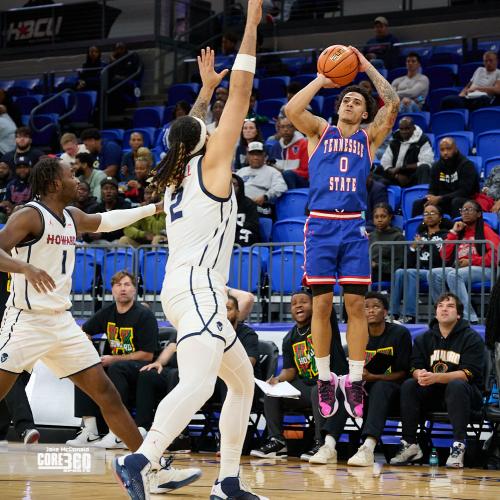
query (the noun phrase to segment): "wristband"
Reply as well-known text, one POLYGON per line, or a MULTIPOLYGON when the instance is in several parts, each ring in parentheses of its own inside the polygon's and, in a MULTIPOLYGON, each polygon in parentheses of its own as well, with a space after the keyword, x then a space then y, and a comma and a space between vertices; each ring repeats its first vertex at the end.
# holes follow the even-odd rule
POLYGON ((232 72, 237 70, 242 71, 246 71, 255 74, 256 66, 256 57, 251 55, 245 54, 237 54, 234 62, 232 68, 232 72))

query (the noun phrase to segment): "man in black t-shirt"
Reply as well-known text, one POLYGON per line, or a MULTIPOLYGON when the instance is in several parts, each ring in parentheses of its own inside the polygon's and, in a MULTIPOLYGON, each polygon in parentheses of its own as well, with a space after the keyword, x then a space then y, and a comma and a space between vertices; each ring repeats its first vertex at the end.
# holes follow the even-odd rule
MULTIPOLYGON (((140 369, 151 362, 158 345, 158 325, 155 317, 151 310, 135 301, 136 291, 136 277, 127 271, 119 271, 112 278, 112 293, 115 300, 112 304, 98 311, 82 326, 83 331, 90 336, 105 332, 107 339, 106 347, 109 354, 102 355, 101 360, 107 374, 118 390, 125 405, 130 408, 135 406, 137 383, 140 369)), ((105 448, 125 448, 124 443, 110 431, 103 439, 99 441, 96 418, 101 415, 97 405, 75 386, 75 415, 83 417, 83 428, 81 433, 74 439, 65 443, 74 446, 90 445, 105 448)), ((145 435, 144 429, 139 430, 145 435)))
MULTIPOLYGON (((300 457, 306 459, 315 454, 321 445, 321 427, 324 420, 319 411, 319 406, 312 403, 317 400, 317 392, 314 396, 318 374, 315 358, 311 332, 312 306, 312 295, 306 291, 300 291, 291 296, 291 313, 295 323, 294 327, 289 331, 283 340, 282 348, 283 360, 283 368, 278 376, 270 378, 267 382, 273 385, 280 382, 287 381, 302 393, 299 399, 279 398, 265 396, 264 403, 264 411, 269 439, 258 449, 251 451, 251 455, 264 458, 286 458, 288 453, 285 439, 282 433, 282 421, 284 410, 299 410, 312 408, 315 425, 315 442, 312 450, 300 457)), ((336 317, 334 312, 331 317, 332 329, 332 338, 330 352, 332 371, 340 375, 348 373, 348 367, 341 341, 336 317)))
MULTIPOLYGON (((389 306, 387 296, 376 292, 368 292, 365 297, 365 313, 367 318, 369 333, 369 338, 366 350, 366 358, 363 376, 367 393, 367 403, 364 409, 362 433, 363 443, 355 454, 348 461, 349 466, 371 466, 374 462, 374 449, 384 429, 387 414, 392 407, 397 408, 398 398, 401 384, 406 378, 409 373, 412 344, 410 332, 404 326, 385 322, 389 306)), ((336 442, 341 434, 349 416, 344 406, 340 403, 339 411, 325 422, 324 431, 326 432, 325 443, 318 451, 318 453, 310 458, 309 462, 319 464, 333 463, 337 462, 336 442)))

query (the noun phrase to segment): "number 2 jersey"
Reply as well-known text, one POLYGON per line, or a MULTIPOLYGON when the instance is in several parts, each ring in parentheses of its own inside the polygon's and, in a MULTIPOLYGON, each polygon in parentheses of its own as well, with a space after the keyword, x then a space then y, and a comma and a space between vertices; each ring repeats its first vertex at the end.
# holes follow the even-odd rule
POLYGON ((348 138, 344 138, 339 128, 335 126, 327 126, 322 135, 316 148, 309 159, 309 201, 308 206, 311 211, 328 211, 360 212, 366 210, 367 200, 367 190, 366 183, 372 163, 367 133, 361 128, 348 138))
POLYGON ((207 268, 217 272, 227 283, 235 236, 237 209, 236 199, 233 190, 228 198, 219 198, 208 192, 203 183, 202 176, 202 156, 196 156, 191 159, 186 166, 184 179, 177 190, 166 188, 164 202, 166 217, 166 227, 169 249, 169 255, 166 268, 166 278, 173 271, 182 266, 207 268))
POLYGON ((12 274, 10 294, 6 306, 12 306, 19 309, 45 313, 53 311, 60 312, 71 308, 71 302, 70 297, 75 256, 76 230, 74 221, 68 210, 63 211, 64 219, 62 220, 46 206, 38 201, 31 201, 24 207, 32 207, 33 217, 40 217, 42 221, 42 232, 39 237, 18 245, 11 252, 12 256, 45 271, 55 281, 55 288, 47 293, 39 293, 27 281, 24 274, 12 274))

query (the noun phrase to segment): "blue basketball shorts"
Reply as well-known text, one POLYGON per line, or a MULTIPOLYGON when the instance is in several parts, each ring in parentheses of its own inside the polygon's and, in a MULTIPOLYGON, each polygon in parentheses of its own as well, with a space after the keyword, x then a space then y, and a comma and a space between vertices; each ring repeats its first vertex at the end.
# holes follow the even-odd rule
POLYGON ((359 213, 338 213, 311 211, 304 228, 304 244, 305 256, 303 281, 307 285, 332 284, 337 283, 341 285, 353 284, 358 285, 369 285, 371 281, 371 270, 369 258, 369 242, 364 223, 359 213))

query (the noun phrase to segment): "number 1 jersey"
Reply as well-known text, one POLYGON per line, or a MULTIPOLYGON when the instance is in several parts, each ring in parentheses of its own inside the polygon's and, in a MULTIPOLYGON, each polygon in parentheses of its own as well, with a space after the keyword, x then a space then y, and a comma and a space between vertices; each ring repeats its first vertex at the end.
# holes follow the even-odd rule
POLYGON ((202 174, 202 156, 196 156, 190 160, 186 166, 184 179, 178 189, 174 191, 170 188, 166 189, 164 201, 165 205, 166 223, 169 251, 166 270, 167 279, 169 273, 182 266, 207 268, 216 271, 227 282, 235 237, 237 209, 236 199, 233 190, 228 198, 219 198, 208 192, 203 183, 202 174))
POLYGON ((367 133, 361 128, 347 139, 343 137, 339 128, 335 126, 327 126, 309 160, 309 209, 317 211, 329 211, 360 212, 366 210, 367 200, 367 188, 366 183, 372 163, 367 133))

